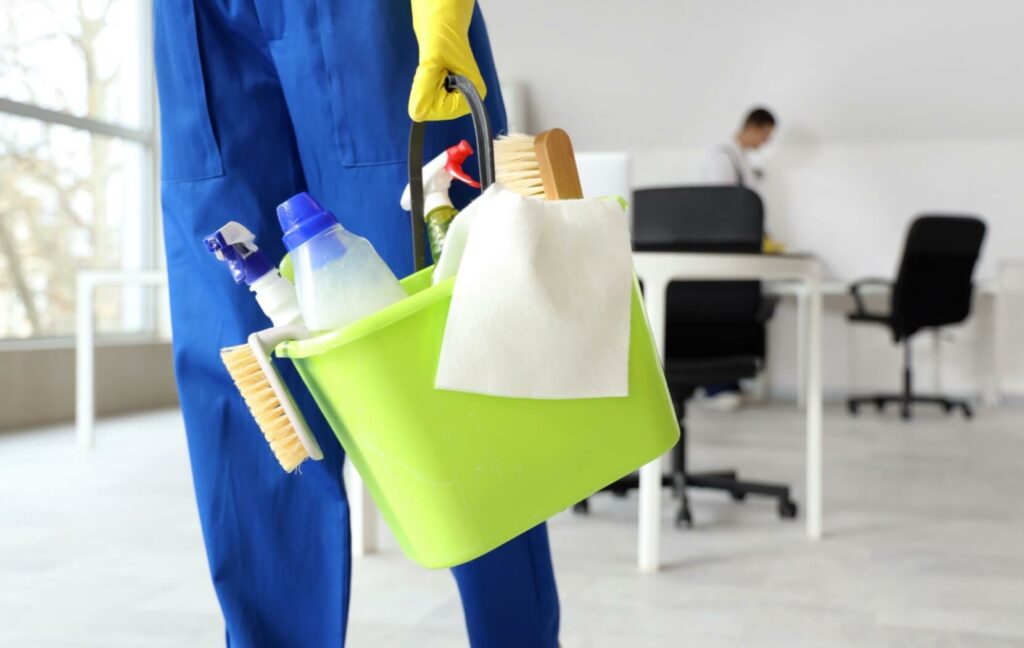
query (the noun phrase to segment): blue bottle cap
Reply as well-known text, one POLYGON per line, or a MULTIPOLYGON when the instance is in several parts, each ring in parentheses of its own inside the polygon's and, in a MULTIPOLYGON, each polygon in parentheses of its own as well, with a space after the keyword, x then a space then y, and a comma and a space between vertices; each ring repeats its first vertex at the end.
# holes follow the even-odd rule
POLYGON ((288 199, 277 207, 277 213, 280 225, 284 233, 283 241, 287 250, 291 251, 313 237, 338 223, 336 217, 330 212, 325 210, 306 192, 302 192, 288 199))

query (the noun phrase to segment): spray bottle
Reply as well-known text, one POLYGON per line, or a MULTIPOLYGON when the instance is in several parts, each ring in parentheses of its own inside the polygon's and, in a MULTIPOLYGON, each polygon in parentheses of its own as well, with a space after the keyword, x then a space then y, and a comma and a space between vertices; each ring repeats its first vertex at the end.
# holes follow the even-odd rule
MULTIPOLYGON (((423 169, 424 197, 424 219, 427 225, 431 254, 436 264, 440 257, 447 232, 452 220, 458 212, 452 204, 448 193, 453 177, 476 189, 481 185, 464 172, 462 163, 474 152, 468 141, 462 140, 458 144, 448 148, 426 165, 423 169)), ((401 199, 401 205, 404 210, 411 211, 411 191, 407 184, 401 199)))
POLYGON ((275 326, 294 325, 304 325, 294 286, 279 273, 277 269, 255 245, 255 237, 246 227, 235 221, 230 221, 215 232, 203 239, 207 249, 219 260, 226 262, 236 283, 245 283, 255 295, 258 304, 275 326))

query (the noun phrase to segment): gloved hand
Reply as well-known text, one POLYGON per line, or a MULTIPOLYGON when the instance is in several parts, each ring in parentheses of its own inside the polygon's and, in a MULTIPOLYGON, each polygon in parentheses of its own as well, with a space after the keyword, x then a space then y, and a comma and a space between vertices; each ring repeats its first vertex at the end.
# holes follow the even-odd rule
POLYGON ((763 238, 762 252, 766 254, 783 254, 785 251, 785 244, 773 238, 766 233, 763 238))
POLYGON ((483 99, 486 95, 486 87, 469 43, 468 32, 473 13, 475 0, 411 0, 413 25, 419 46, 419 63, 415 73, 409 101, 409 116, 417 122, 449 120, 468 114, 470 110, 467 101, 459 94, 445 90, 445 77, 452 73, 467 77, 477 89, 483 99))

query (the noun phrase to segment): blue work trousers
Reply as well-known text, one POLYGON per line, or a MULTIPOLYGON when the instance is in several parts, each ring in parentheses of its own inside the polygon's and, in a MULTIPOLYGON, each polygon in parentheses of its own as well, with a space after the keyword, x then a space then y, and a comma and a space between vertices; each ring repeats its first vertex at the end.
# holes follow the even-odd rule
MULTIPOLYGON (((203 247, 202 238, 232 219, 254 231, 259 246, 275 260, 284 255, 274 207, 299 191, 308 191, 350 230, 369 239, 399 277, 412 270, 409 216, 398 203, 405 183, 409 119, 405 110, 418 55, 408 0, 156 0, 155 47, 161 118, 162 202, 171 299, 175 365, 208 564, 225 620, 228 645, 314 648, 344 645, 350 588, 349 510, 342 479, 343 451, 290 365, 281 368, 326 456, 323 461, 303 464, 300 475, 282 472, 219 360, 219 348, 242 343, 250 332, 270 326, 254 300, 203 247)), ((463 603, 470 642, 475 647, 551 648, 557 644, 559 609, 546 531, 542 525, 479 559, 453 569, 463 603)), ((483 21, 477 9, 470 38, 489 90, 487 105, 498 132, 505 127, 505 114, 483 21)), ((428 127, 427 159, 472 133, 469 117, 428 127)), ((462 189, 452 196, 461 205, 471 196, 462 189)))

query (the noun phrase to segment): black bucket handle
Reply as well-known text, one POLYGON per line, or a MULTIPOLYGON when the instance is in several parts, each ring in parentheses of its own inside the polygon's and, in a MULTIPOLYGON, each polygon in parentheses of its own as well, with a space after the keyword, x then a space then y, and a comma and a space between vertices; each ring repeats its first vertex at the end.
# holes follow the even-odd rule
MULTIPOLYGON (((411 218, 414 270, 420 270, 426 267, 426 235, 424 217, 424 195, 422 173, 423 161, 423 148, 426 124, 422 122, 412 122, 409 141, 408 171, 411 202, 411 218)), ((458 91, 465 97, 470 107, 475 133, 481 190, 486 190, 494 181, 494 161, 491 123, 482 100, 475 87, 469 79, 460 75, 450 75, 446 78, 445 87, 449 92, 458 91)))

